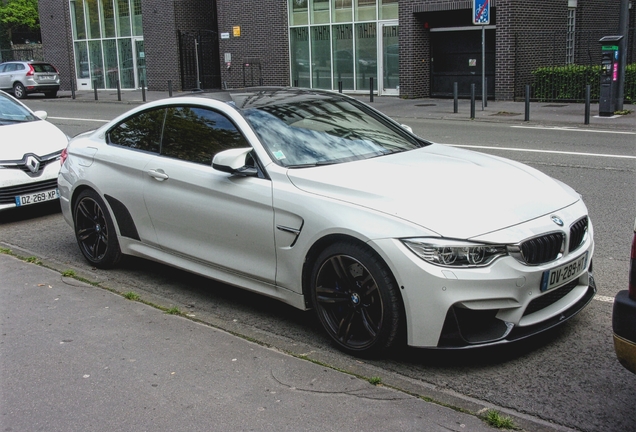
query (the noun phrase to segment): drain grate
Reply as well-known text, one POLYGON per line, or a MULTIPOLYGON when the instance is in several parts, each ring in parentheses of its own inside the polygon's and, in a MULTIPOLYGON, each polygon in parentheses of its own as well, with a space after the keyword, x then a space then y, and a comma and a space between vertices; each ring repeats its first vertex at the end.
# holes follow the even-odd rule
POLYGON ((421 107, 425 107, 436 106, 436 104, 415 104, 415 106, 421 107))
POLYGON ((518 113, 501 111, 494 114, 491 114, 491 116, 518 116, 522 114, 520 113, 518 113))
POLYGON ((558 108, 562 107, 566 107, 569 105, 555 104, 548 104, 550 105, 545 105, 542 107, 558 108))

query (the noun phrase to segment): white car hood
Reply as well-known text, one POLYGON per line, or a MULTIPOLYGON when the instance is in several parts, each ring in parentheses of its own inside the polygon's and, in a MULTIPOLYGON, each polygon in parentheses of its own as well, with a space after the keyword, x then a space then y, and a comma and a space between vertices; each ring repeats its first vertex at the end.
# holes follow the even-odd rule
POLYGON ((43 120, 5 125, 0 126, 0 160, 20 160, 26 153, 32 153, 41 156, 53 153, 61 150, 65 148, 68 142, 66 135, 59 129, 55 126, 43 120))
POLYGON ((518 224, 561 209, 578 201, 580 197, 573 189, 528 166, 502 158, 437 144, 421 149, 354 162, 311 168, 288 170, 288 177, 295 186, 304 191, 348 202, 398 217, 433 231, 444 237, 468 239, 518 224))

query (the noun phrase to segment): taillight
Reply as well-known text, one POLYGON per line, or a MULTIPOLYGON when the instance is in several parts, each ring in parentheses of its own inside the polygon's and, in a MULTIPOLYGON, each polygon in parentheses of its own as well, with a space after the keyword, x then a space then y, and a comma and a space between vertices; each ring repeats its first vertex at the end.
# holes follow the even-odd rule
POLYGON ((630 264, 629 277, 629 296, 631 299, 636 301, 636 226, 632 243, 630 264))
POLYGON ((25 74, 28 76, 33 76, 35 72, 33 66, 29 64, 28 67, 29 65, 29 71, 25 74))
POLYGON ((68 148, 64 148, 61 153, 60 158, 60 162, 62 166, 67 158, 68 154, 68 148))

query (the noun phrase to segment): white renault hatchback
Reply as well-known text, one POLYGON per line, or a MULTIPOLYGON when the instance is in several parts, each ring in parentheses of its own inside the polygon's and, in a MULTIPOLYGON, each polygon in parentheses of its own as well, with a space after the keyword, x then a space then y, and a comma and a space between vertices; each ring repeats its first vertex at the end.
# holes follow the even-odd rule
POLYGON ((566 185, 534 169, 509 160, 428 142, 410 133, 406 128, 357 100, 331 92, 273 88, 199 94, 150 103, 130 111, 97 130, 72 139, 58 179, 63 215, 74 231, 81 252, 92 265, 105 268, 115 265, 123 254, 144 257, 273 297, 301 309, 313 308, 329 336, 345 351, 365 355, 385 351, 402 340, 415 347, 464 348, 518 341, 564 322, 588 305, 596 290, 592 274, 593 228, 581 196, 566 185))
POLYGON ((60 157, 68 142, 68 138, 60 129, 46 121, 47 113, 43 111, 34 112, 17 100, 0 90, 0 210, 35 204, 58 199, 57 179, 60 168, 60 157))

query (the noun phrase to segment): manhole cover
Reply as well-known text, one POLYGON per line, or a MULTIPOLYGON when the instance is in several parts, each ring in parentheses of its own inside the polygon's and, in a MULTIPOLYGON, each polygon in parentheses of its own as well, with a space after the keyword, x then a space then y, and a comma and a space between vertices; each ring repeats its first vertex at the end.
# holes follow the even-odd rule
POLYGON ((415 106, 421 107, 425 107, 436 106, 436 104, 416 104, 415 106))
POLYGON ((550 107, 550 108, 554 107, 555 108, 566 107, 569 105, 553 104, 548 104, 550 105, 545 105, 542 107, 550 107))

